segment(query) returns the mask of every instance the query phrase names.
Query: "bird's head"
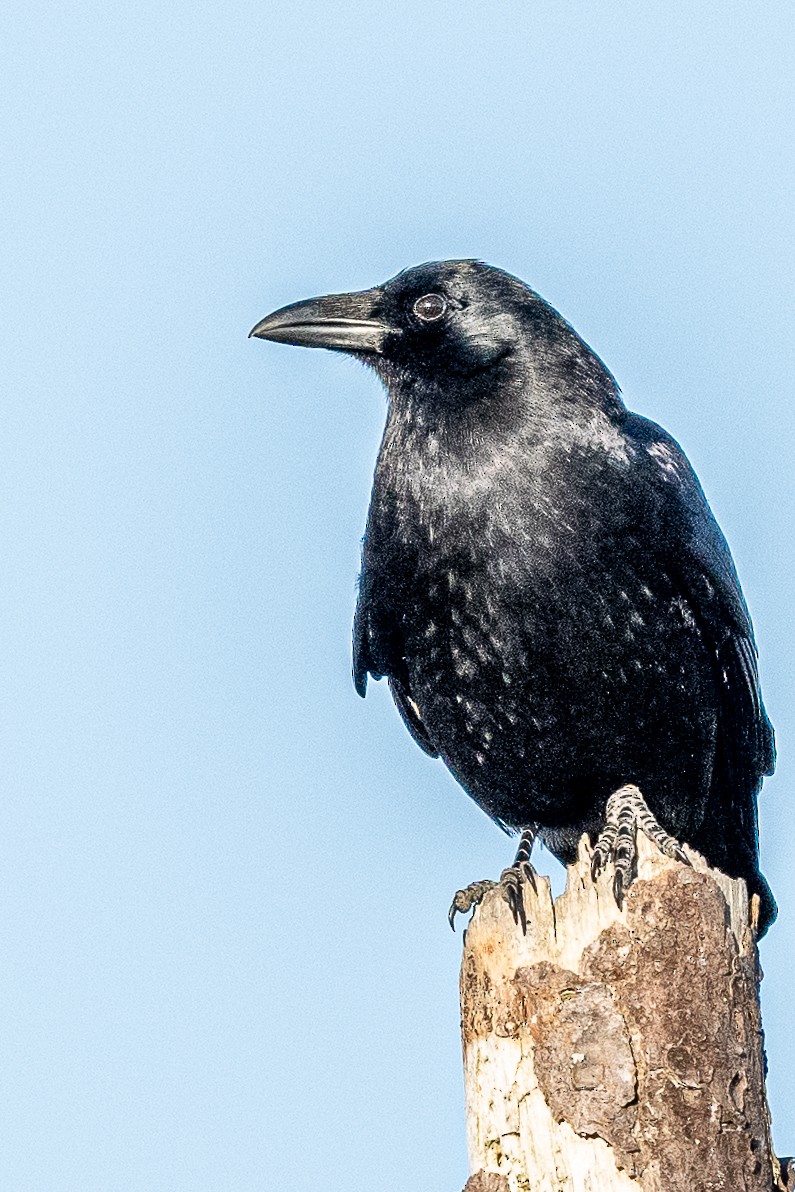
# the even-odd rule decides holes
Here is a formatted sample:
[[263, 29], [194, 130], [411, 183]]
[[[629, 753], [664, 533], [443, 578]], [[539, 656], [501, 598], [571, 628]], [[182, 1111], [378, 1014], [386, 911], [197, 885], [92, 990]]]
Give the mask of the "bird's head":
[[498, 379], [502, 387], [512, 380], [522, 384], [534, 375], [559, 373], [569, 384], [579, 370], [595, 366], [613, 382], [606, 370], [564, 319], [532, 289], [506, 272], [472, 259], [428, 263], [406, 270], [381, 286], [354, 293], [335, 294], [287, 305], [268, 316], [252, 329], [251, 336], [302, 346], [321, 347], [356, 355], [374, 367], [392, 392], [407, 386], [445, 395], [459, 402], [490, 390]]

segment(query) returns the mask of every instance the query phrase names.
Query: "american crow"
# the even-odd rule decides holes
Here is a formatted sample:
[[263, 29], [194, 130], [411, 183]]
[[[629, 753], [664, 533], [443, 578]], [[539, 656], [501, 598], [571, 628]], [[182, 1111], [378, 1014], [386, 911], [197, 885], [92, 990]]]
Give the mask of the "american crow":
[[[440, 756], [467, 792], [503, 829], [521, 832], [519, 853], [500, 880], [516, 917], [522, 917], [521, 881], [533, 879], [528, 860], [535, 834], [566, 864], [584, 831], [595, 841], [594, 870], [613, 860], [618, 901], [634, 876], [636, 829], [646, 831], [668, 854], [686, 860], [678, 841], [687, 841], [723, 872], [744, 878], [761, 899], [761, 931], [775, 918], [775, 902], [758, 865], [757, 794], [774, 765], [774, 735], [761, 700], [752, 627], [730, 553], [692, 468], [675, 440], [656, 424], [627, 410], [610, 371], [559, 314], [519, 279], [474, 260], [421, 264], [374, 289], [313, 299], [281, 308], [250, 332], [259, 338], [351, 352], [373, 366], [388, 390], [388, 417], [377, 462], [366, 530], [354, 633], [354, 682], [363, 697], [369, 675], [386, 678], [409, 733], [429, 755]], [[476, 903], [490, 883], [476, 883], [457, 894], [450, 916]]]

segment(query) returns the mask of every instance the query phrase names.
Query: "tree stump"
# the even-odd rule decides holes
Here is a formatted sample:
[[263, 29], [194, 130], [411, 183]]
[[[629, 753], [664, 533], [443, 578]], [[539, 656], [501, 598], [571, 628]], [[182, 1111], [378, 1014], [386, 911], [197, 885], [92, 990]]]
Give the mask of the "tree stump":
[[464, 1192], [770, 1192], [788, 1186], [772, 1150], [764, 1081], [765, 1065], [758, 993], [761, 976], [755, 940], [757, 898], [749, 903], [745, 884], [709, 869], [697, 854], [689, 852], [694, 868], [667, 859], [641, 834], [637, 878], [620, 910], [611, 891], [612, 868], [592, 882], [587, 838], [581, 842], [578, 861], [569, 868], [566, 891], [553, 903], [548, 879], [537, 877], [537, 891], [525, 885], [526, 935], [517, 926], [499, 890], [489, 892], [467, 928], [461, 972], [461, 1001], [470, 1179]]

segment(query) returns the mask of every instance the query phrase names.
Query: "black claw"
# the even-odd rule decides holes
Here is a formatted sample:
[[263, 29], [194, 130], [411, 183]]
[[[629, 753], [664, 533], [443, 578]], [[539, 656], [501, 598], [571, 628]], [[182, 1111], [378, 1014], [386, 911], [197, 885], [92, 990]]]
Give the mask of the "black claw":
[[535, 871], [529, 861], [522, 864], [522, 873], [524, 878], [533, 889], [534, 893], [538, 893]]
[[517, 926], [521, 926], [522, 933], [526, 935], [526, 928], [527, 924], [523, 898], [521, 890], [512, 885], [508, 889], [507, 898], [508, 904], [511, 911], [514, 922]]
[[455, 931], [455, 917], [457, 913], [465, 914], [471, 908], [475, 901], [469, 888], [456, 892], [448, 914], [448, 920], [453, 931]]
[[624, 896], [625, 890], [623, 873], [617, 871], [614, 878], [613, 887], [614, 897], [619, 909], [623, 909]]
[[[504, 898], [508, 905], [516, 925], [521, 926], [523, 934], [526, 934], [527, 923], [522, 886], [524, 879], [524, 865], [518, 865], [505, 870], [501, 876], [500, 884]], [[534, 876], [530, 881], [535, 889]]]

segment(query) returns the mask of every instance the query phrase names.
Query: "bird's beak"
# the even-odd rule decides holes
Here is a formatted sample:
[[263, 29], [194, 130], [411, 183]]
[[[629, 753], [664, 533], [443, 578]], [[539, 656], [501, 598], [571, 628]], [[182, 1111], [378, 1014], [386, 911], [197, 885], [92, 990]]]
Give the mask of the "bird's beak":
[[299, 346], [318, 347], [353, 353], [382, 353], [386, 335], [395, 330], [379, 315], [379, 301], [383, 294], [378, 288], [360, 292], [329, 295], [288, 305], [267, 316], [250, 331], [250, 336]]

